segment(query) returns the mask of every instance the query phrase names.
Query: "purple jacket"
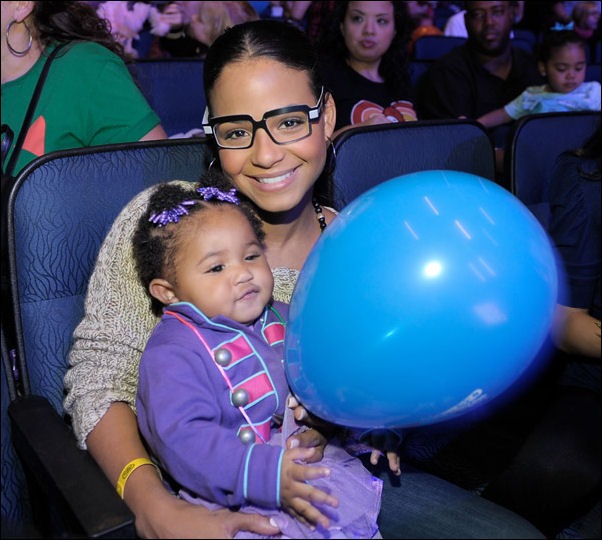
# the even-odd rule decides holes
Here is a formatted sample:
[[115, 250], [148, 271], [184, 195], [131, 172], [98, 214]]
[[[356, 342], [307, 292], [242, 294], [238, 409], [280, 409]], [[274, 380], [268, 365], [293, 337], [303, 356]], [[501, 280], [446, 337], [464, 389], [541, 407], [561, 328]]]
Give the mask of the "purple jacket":
[[[281, 447], [263, 444], [280, 425], [273, 421], [273, 415], [283, 416], [288, 387], [282, 365], [284, 350], [284, 326], [277, 315], [268, 307], [251, 328], [222, 316], [209, 319], [189, 303], [178, 303], [165, 308], [163, 317], [154, 330], [141, 357], [137, 404], [138, 423], [142, 434], [169, 474], [188, 491], [225, 506], [239, 505], [246, 502], [273, 509], [280, 505], [280, 470], [283, 451]], [[245, 389], [242, 407], [248, 418], [232, 402], [232, 394], [240, 397], [241, 389]], [[288, 305], [277, 302], [272, 305], [282, 317], [286, 317]], [[249, 431], [249, 419], [260, 437]], [[256, 442], [244, 443], [249, 437]]]

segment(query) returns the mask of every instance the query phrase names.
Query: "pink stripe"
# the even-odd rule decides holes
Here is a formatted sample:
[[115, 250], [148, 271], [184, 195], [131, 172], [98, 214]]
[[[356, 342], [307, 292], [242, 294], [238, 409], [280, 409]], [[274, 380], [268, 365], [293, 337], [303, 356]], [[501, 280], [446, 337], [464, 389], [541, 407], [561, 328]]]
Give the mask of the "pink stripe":
[[249, 404], [254, 402], [268, 393], [274, 391], [273, 387], [266, 373], [262, 372], [241, 384], [235, 387], [234, 391], [241, 388], [246, 390], [249, 395]]
[[274, 323], [264, 328], [264, 334], [269, 345], [273, 345], [273, 344], [284, 340], [285, 331], [285, 327], [280, 323]]
[[[271, 432], [270, 431], [270, 420], [267, 421], [260, 425], [256, 425], [255, 428], [259, 433], [265, 442], [269, 441], [270, 439]], [[257, 441], [255, 442], [259, 442], [261, 441]]]
[[214, 351], [219, 349], [224, 348], [230, 351], [232, 356], [232, 359], [228, 366], [248, 356], [253, 352], [250, 346], [244, 337], [241, 335], [233, 341], [219, 346]]

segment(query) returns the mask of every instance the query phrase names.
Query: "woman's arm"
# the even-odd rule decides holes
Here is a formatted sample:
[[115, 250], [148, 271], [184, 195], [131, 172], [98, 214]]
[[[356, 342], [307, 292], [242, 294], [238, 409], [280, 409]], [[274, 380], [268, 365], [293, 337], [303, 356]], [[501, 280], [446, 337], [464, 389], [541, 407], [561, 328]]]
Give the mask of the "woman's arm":
[[493, 128], [498, 126], [509, 122], [513, 120], [507, 113], [504, 108], [499, 108], [484, 115], [478, 118], [477, 121], [487, 128]]
[[559, 304], [557, 306], [555, 325], [552, 332], [552, 336], [557, 347], [570, 354], [575, 354], [593, 358], [601, 359], [601, 337], [600, 322], [589, 314], [586, 309], [570, 307]]
[[159, 124], [152, 129], [142, 137], [139, 139], [140, 141], [155, 140], [167, 139], [168, 138], [166, 133], [160, 124]]
[[[271, 525], [268, 519], [258, 515], [245, 514], [223, 510], [212, 512], [202, 506], [193, 505], [170, 494], [161, 481], [154, 466], [143, 466], [135, 470], [128, 479], [124, 491], [124, 500], [136, 517], [136, 531], [142, 538], [230, 538], [240, 530], [247, 530], [266, 535], [279, 533], [278, 528]], [[107, 412], [87, 438], [87, 445], [91, 454], [103, 470], [111, 482], [115, 485], [123, 467], [132, 460], [141, 457], [149, 457], [142, 443], [137, 427], [136, 418], [130, 407], [126, 403], [117, 402], [112, 404]]]

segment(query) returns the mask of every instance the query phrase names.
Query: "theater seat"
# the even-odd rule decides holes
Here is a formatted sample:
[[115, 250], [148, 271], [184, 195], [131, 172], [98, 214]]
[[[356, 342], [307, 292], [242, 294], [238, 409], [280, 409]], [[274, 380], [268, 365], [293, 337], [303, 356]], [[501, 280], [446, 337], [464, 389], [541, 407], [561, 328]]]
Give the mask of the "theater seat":
[[505, 157], [505, 178], [509, 181], [510, 189], [531, 211], [545, 228], [549, 226], [550, 212], [548, 200], [548, 187], [554, 162], [560, 153], [582, 146], [594, 132], [600, 123], [600, 112], [587, 112], [573, 112], [551, 113], [527, 116], [518, 120], [508, 135]]
[[9, 263], [16, 334], [16, 350], [28, 391], [8, 405], [13, 441], [37, 496], [43, 498], [33, 513], [35, 518], [52, 508], [62, 518], [58, 525], [55, 518], [38, 525], [51, 536], [134, 536], [133, 517], [100, 469], [87, 453], [78, 449], [63, 414], [63, 378], [67, 368], [72, 332], [82, 317], [87, 284], [101, 243], [118, 213], [133, 196], [157, 182], [178, 179], [195, 181], [207, 167], [209, 148], [203, 140], [187, 139], [183, 140], [140, 142], [57, 152], [38, 158], [21, 172], [10, 192], [8, 214]]
[[193, 129], [200, 129], [206, 105], [203, 84], [203, 69], [204, 63], [202, 59], [174, 59], [159, 60], [140, 60], [128, 64], [128, 68], [153, 110], [157, 113], [168, 136], [187, 132]]
[[334, 139], [336, 154], [336, 167], [334, 171], [334, 196], [337, 209], [340, 209], [366, 190], [384, 181], [401, 175], [419, 171], [437, 169], [454, 170], [471, 173], [494, 181], [495, 172], [493, 148], [486, 132], [480, 124], [470, 120], [428, 120], [424, 121], [356, 127], [343, 132]]

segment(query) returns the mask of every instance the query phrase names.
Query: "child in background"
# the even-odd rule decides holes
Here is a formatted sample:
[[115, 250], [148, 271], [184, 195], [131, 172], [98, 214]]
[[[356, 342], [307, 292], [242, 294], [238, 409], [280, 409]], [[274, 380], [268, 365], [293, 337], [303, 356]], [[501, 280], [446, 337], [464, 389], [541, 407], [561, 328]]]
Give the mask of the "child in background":
[[599, 21], [601, 16], [599, 3], [593, 2], [578, 2], [573, 9], [571, 14], [574, 24], [573, 29], [580, 37], [587, 41], [594, 37], [594, 33], [598, 27]]
[[587, 65], [585, 43], [574, 31], [562, 30], [564, 31], [554, 31], [547, 35], [541, 46], [538, 65], [540, 72], [549, 81], [545, 85], [529, 87], [515, 99], [502, 108], [489, 112], [476, 120], [486, 127], [492, 128], [527, 115], [554, 112], [563, 112], [587, 110], [599, 111], [601, 104], [601, 85], [598, 81], [584, 82]]
[[[163, 183], [151, 197], [147, 211], [140, 220], [133, 241], [137, 271], [156, 309], [164, 304], [163, 316], [150, 338], [141, 359], [137, 404], [139, 429], [164, 468], [180, 487], [180, 497], [211, 508], [243, 506], [243, 511], [259, 512], [272, 518], [287, 538], [371, 538], [378, 533], [376, 520], [380, 507], [381, 481], [371, 476], [358, 459], [333, 444], [328, 444], [319, 466], [303, 464], [315, 449], [286, 448], [286, 439], [298, 429], [286, 404], [288, 388], [283, 367], [285, 304], [272, 301], [273, 277], [264, 252], [262, 224], [223, 176], [208, 172], [197, 191]], [[239, 533], [238, 537], [257, 537], [251, 533]]]

